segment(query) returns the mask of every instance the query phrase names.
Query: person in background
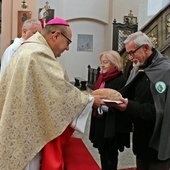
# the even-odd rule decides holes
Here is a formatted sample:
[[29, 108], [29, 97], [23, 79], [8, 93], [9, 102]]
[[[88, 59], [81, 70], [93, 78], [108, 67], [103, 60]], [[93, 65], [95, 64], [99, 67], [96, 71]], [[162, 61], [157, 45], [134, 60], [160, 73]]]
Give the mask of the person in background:
[[[102, 170], [117, 170], [118, 160], [118, 151], [122, 151], [124, 150], [124, 146], [129, 147], [130, 147], [130, 139], [131, 123], [129, 118], [122, 117], [122, 116], [119, 112], [112, 109], [104, 105], [98, 109], [94, 108], [91, 119], [90, 134], [89, 138], [93, 144], [93, 146], [97, 148], [99, 152], [100, 156]], [[109, 51], [105, 51], [100, 54], [101, 70], [100, 74], [95, 84], [94, 90], [101, 88], [110, 88], [118, 91], [125, 85], [126, 81], [125, 77], [122, 73], [122, 63], [120, 55], [115, 51], [111, 50]]]
[[22, 43], [38, 31], [39, 32], [41, 31], [42, 27], [40, 21], [39, 21], [35, 19], [30, 19], [26, 20], [23, 24], [22, 29], [22, 37], [18, 38], [18, 37], [14, 39], [14, 41], [5, 51], [2, 57], [1, 64], [1, 74], [3, 73], [4, 69], [5, 69], [7, 64], [10, 60], [14, 53]]
[[37, 32], [23, 43], [16, 51], [10, 61], [1, 77], [0, 86], [0, 117], [0, 169], [7, 170], [11, 169], [14, 170], [64, 170], [64, 162], [62, 156], [62, 150], [65, 144], [67, 143], [75, 129], [81, 128], [84, 124], [79, 124], [79, 118], [84, 115], [86, 121], [92, 107], [98, 107], [105, 102], [101, 101], [101, 97], [85, 95], [77, 88], [69, 82], [66, 71], [57, 59], [65, 50], [69, 50], [69, 46], [71, 42], [72, 34], [69, 24], [63, 18], [54, 18], [47, 23], [45, 27], [41, 31], [41, 33]]
[[133, 151], [136, 156], [136, 162], [138, 170], [169, 170], [170, 168], [170, 125], [170, 113], [169, 115], [170, 107], [170, 61], [168, 57], [163, 55], [157, 50], [153, 47], [151, 42], [148, 36], [140, 31], [139, 31], [128, 36], [124, 43], [129, 60], [133, 63], [133, 68], [129, 77], [128, 83], [126, 85], [121, 91], [122, 94], [125, 99], [122, 98], [122, 104], [117, 105], [113, 104], [109, 104], [110, 107], [120, 110], [125, 115], [131, 117], [134, 125], [133, 140]]

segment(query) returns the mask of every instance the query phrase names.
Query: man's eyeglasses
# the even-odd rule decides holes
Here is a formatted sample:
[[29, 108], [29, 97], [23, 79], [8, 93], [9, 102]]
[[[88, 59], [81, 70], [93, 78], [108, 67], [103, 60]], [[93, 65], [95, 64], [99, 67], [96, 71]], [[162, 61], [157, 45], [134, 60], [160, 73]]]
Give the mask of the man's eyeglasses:
[[72, 41], [64, 34], [61, 32], [61, 35], [65, 37], [67, 39], [67, 43], [68, 45], [71, 44]]
[[137, 48], [137, 49], [129, 51], [130, 52], [126, 52], [127, 57], [128, 56], [131, 55], [129, 56], [134, 56], [135, 52], [139, 50], [143, 45], [142, 45]]
[[[72, 41], [64, 34], [61, 32], [60, 32], [62, 36], [66, 38], [67, 39], [67, 43], [68, 45], [71, 44]], [[56, 32], [51, 32], [53, 34]]]

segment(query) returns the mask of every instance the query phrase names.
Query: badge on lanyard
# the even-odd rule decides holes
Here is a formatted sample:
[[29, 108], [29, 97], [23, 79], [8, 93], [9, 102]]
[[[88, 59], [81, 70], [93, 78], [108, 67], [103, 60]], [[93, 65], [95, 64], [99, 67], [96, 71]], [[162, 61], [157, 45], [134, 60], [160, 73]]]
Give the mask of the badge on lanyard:
[[156, 83], [155, 86], [156, 89], [158, 93], [163, 93], [166, 89], [166, 84], [164, 82], [160, 81]]

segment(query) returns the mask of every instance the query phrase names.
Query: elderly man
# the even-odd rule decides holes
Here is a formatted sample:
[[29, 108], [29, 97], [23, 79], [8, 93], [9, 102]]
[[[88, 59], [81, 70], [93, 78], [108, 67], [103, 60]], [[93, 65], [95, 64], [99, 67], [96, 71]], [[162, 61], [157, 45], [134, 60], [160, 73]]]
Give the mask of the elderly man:
[[40, 21], [39, 21], [35, 19], [30, 19], [26, 20], [23, 24], [22, 29], [22, 37], [20, 38], [15, 38], [13, 43], [6, 49], [2, 57], [1, 68], [1, 74], [3, 73], [4, 69], [5, 69], [7, 64], [13, 55], [14, 53], [22, 43], [38, 31], [39, 32], [41, 31], [42, 27]]
[[170, 166], [170, 124], [170, 103], [170, 62], [169, 58], [163, 55], [157, 50], [153, 48], [149, 37], [145, 34], [139, 31], [130, 35], [125, 41], [125, 46], [127, 54], [134, 67], [131, 72], [129, 79], [125, 87], [121, 91], [123, 95], [126, 99], [122, 99], [123, 104], [117, 105], [112, 105], [113, 107], [122, 111], [122, 114], [128, 115], [131, 117], [134, 124], [133, 141], [133, 151], [136, 156], [137, 170], [169, 170]]
[[[24, 42], [16, 52], [2, 75], [0, 85], [0, 112], [1, 116], [0, 125], [0, 169], [7, 170], [11, 169], [14, 170], [33, 170], [40, 170], [40, 161], [42, 165], [41, 169], [50, 170], [62, 170], [64, 167], [62, 157], [62, 147], [69, 139], [74, 131], [71, 127], [77, 129], [78, 120], [82, 114], [86, 115], [86, 120], [91, 108], [91, 106], [98, 107], [103, 103], [100, 97], [91, 97], [85, 95], [68, 81], [68, 77], [65, 70], [57, 59], [65, 50], [69, 50], [72, 35], [70, 26], [66, 21], [60, 18], [56, 18], [49, 21], [39, 34], [38, 32]], [[45, 159], [50, 157], [49, 162]]]

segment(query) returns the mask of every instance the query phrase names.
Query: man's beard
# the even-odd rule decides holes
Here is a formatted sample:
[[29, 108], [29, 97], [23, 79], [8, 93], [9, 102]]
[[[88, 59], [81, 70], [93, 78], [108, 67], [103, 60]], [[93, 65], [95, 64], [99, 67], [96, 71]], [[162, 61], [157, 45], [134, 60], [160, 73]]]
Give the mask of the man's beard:
[[141, 66], [145, 63], [143, 62], [141, 62], [137, 59], [133, 59], [131, 62], [133, 63], [133, 67], [140, 66]]
[[137, 67], [144, 65], [147, 57], [146, 58], [146, 54], [142, 51], [143, 55], [143, 62], [141, 62], [137, 59], [135, 58], [132, 60], [131, 60], [133, 63], [133, 67], [139, 66]]

